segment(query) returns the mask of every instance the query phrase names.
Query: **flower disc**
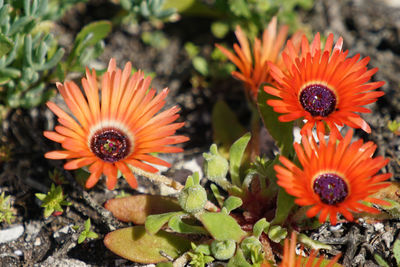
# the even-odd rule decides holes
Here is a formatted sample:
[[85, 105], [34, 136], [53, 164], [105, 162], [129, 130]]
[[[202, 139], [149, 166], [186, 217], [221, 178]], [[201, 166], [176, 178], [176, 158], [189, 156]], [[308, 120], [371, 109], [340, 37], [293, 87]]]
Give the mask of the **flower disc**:
[[303, 89], [300, 94], [300, 102], [304, 109], [309, 112], [313, 116], [320, 116], [325, 117], [332, 113], [336, 106], [336, 97], [333, 91], [325, 86], [317, 84], [313, 84], [315, 85], [310, 85]]
[[336, 174], [332, 173], [325, 173], [320, 175], [316, 178], [314, 182], [313, 187], [314, 192], [318, 195], [323, 203], [330, 205], [334, 205], [342, 202], [347, 197], [348, 193], [348, 187], [345, 181], [341, 177]]
[[95, 155], [104, 161], [112, 163], [120, 160], [124, 158], [130, 153], [131, 143], [128, 137], [121, 131], [117, 129], [113, 128], [99, 129], [90, 139], [90, 148]]

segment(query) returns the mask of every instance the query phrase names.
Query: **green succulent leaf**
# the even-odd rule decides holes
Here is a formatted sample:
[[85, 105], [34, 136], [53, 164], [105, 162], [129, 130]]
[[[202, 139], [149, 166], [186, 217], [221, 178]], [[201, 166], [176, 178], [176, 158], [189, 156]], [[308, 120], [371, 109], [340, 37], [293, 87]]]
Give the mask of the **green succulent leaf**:
[[253, 227], [253, 236], [256, 236], [254, 237], [259, 238], [263, 232], [265, 232], [267, 233], [270, 226], [270, 223], [264, 218], [262, 218], [255, 223]]
[[254, 265], [258, 266], [263, 262], [264, 258], [264, 253], [262, 247], [262, 245], [258, 238], [255, 237], [255, 236], [251, 236], [246, 238], [241, 242], [240, 247], [241, 248], [246, 259], [250, 259], [253, 264]]
[[2, 33], [0, 33], [0, 58], [9, 52], [12, 48], [14, 44], [13, 43], [11, 39], [6, 36]]
[[268, 236], [273, 242], [278, 243], [282, 241], [282, 240], [286, 238], [287, 234], [287, 230], [278, 225], [274, 225], [269, 228]]
[[176, 198], [156, 195], [141, 195], [136, 195], [113, 199], [106, 201], [105, 208], [113, 213], [116, 218], [124, 222], [132, 222], [136, 224], [145, 224], [146, 218], [150, 215], [154, 215], [169, 212], [176, 212], [182, 210], [177, 202]]
[[197, 226], [188, 224], [182, 221], [182, 219], [180, 215], [176, 215], [172, 217], [171, 217], [168, 223], [169, 228], [178, 233], [187, 234], [201, 234], [208, 235], [208, 232], [201, 226]]
[[218, 188], [215, 184], [211, 184], [210, 187], [216, 200], [217, 200], [219, 206], [221, 207], [223, 206], [224, 198], [220, 193]]
[[222, 241], [223, 240], [233, 240], [239, 242], [247, 234], [241, 228], [234, 218], [224, 213], [219, 213], [205, 212], [199, 215], [199, 219], [207, 230], [212, 236], [214, 239]]
[[242, 183], [240, 179], [240, 168], [244, 153], [247, 146], [249, 142], [251, 137], [250, 133], [246, 133], [232, 145], [229, 152], [230, 168], [230, 172], [232, 183], [237, 186], [240, 187]]
[[162, 227], [164, 225], [174, 216], [184, 215], [184, 212], [171, 212], [167, 213], [154, 215], [149, 215], [146, 220], [145, 222], [145, 226], [146, 230], [149, 234], [156, 234]]
[[[111, 22], [107, 21], [97, 21], [89, 24], [84, 27], [78, 34], [75, 39], [74, 45], [71, 53], [68, 59], [68, 68], [73, 68], [77, 65], [80, 65], [79, 60], [78, 60], [87, 48], [88, 49], [94, 47], [110, 33], [112, 27]], [[96, 52], [91, 55], [97, 54]]]
[[239, 247], [236, 251], [235, 255], [230, 259], [227, 265], [227, 267], [252, 267], [252, 265], [251, 264], [247, 262], [242, 250]]
[[226, 208], [227, 212], [229, 213], [233, 210], [241, 206], [243, 203], [242, 199], [238, 197], [233, 196], [229, 196], [225, 201], [223, 204], [223, 207]]
[[277, 99], [264, 91], [264, 84], [260, 86], [258, 91], [258, 95], [257, 99], [258, 107], [261, 117], [266, 128], [276, 142], [281, 151], [281, 154], [287, 157], [294, 153], [293, 146], [293, 122], [282, 122], [278, 120], [279, 114], [274, 111], [272, 107], [267, 104], [266, 102], [271, 99]]
[[172, 258], [176, 258], [190, 249], [191, 249], [190, 241], [182, 237], [161, 230], [156, 235], [148, 234], [143, 226], [135, 226], [116, 230], [110, 233], [105, 236], [104, 241], [105, 246], [114, 253], [124, 258], [134, 262], [146, 264], [153, 264], [169, 260], [160, 254], [161, 250], [163, 252]]
[[221, 241], [215, 240], [211, 243], [211, 250], [212, 254], [216, 259], [221, 260], [227, 260], [231, 258], [234, 254], [235, 253], [236, 245], [235, 241], [231, 240], [225, 240]]

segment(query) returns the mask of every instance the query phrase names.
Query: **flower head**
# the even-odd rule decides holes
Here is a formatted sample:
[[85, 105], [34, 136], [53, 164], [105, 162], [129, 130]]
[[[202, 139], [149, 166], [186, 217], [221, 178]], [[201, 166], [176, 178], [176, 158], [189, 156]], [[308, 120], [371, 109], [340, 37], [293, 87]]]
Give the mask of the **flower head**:
[[[216, 44], [216, 47], [220, 49], [238, 68], [240, 72], [236, 71], [231, 72], [233, 76], [244, 82], [247, 91], [253, 99], [257, 97], [258, 88], [263, 83], [274, 83], [274, 79], [270, 76], [268, 62], [272, 62], [283, 68], [283, 63], [280, 53], [286, 40], [288, 32], [288, 26], [281, 26], [277, 32], [277, 18], [273, 17], [267, 28], [263, 33], [262, 41], [255, 37], [252, 55], [248, 40], [241, 28], [237, 26], [235, 33], [240, 45], [236, 44], [233, 47], [237, 55], [234, 54], [220, 45]], [[294, 41], [294, 45], [299, 42]]]
[[329, 35], [323, 49], [318, 33], [310, 45], [304, 35], [301, 42], [301, 53], [297, 52], [291, 40], [287, 41], [287, 46], [282, 56], [287, 71], [282, 71], [278, 65], [270, 64], [272, 78], [276, 80], [277, 84], [276, 88], [267, 85], [264, 89], [267, 93], [279, 97], [279, 100], [270, 100], [266, 102], [277, 112], [286, 114], [279, 117], [280, 121], [287, 122], [302, 118], [308, 120], [302, 129], [302, 135], [316, 124], [319, 131], [323, 128], [323, 120], [329, 126], [332, 131], [338, 132], [336, 125], [342, 126], [344, 124], [354, 128], [360, 128], [369, 133], [371, 132], [369, 125], [355, 112], [366, 113], [371, 111], [363, 106], [374, 102], [385, 93], [374, 90], [382, 86], [385, 82], [368, 82], [378, 69], [367, 70], [366, 66], [369, 61], [369, 57], [360, 60], [360, 54], [347, 59], [348, 51], [342, 52], [343, 39], [339, 38], [332, 50], [333, 40], [333, 34]]
[[329, 141], [325, 142], [323, 132], [318, 133], [319, 145], [315, 140], [310, 131], [302, 137], [302, 145], [295, 142], [294, 146], [302, 168], [298, 167], [281, 155], [280, 160], [284, 166], [275, 166], [279, 185], [296, 198], [295, 202], [302, 206], [311, 206], [307, 212], [307, 217], [313, 217], [320, 213], [319, 220], [322, 224], [328, 217], [333, 226], [337, 223], [337, 213], [341, 213], [347, 220], [352, 221], [353, 217], [350, 211], [361, 212], [380, 213], [376, 208], [365, 205], [362, 201], [378, 204], [389, 205], [386, 201], [373, 198], [369, 196], [390, 184], [384, 181], [391, 177], [391, 173], [381, 174], [376, 173], [390, 161], [380, 156], [372, 158], [377, 146], [372, 142], [364, 143], [360, 140], [350, 144], [354, 130], [350, 130], [343, 139], [338, 142], [338, 138], [335, 134], [330, 135]]
[[111, 58], [107, 71], [102, 77], [100, 97], [95, 71], [86, 70], [86, 78], [81, 79], [85, 95], [74, 82], [57, 83], [57, 87], [73, 116], [64, 111], [51, 101], [46, 104], [57, 116], [60, 125], [56, 126], [54, 131], [45, 131], [44, 135], [48, 138], [61, 144], [64, 150], [52, 151], [45, 154], [45, 158], [56, 159], [65, 159], [69, 160], [63, 167], [68, 170], [77, 169], [89, 165], [90, 175], [86, 183], [87, 188], [93, 187], [103, 173], [107, 178], [107, 187], [112, 190], [116, 184], [119, 170], [132, 188], [137, 188], [137, 181], [129, 166], [137, 167], [149, 172], [158, 172], [156, 168], [148, 164], [149, 163], [170, 167], [169, 163], [150, 154], [158, 152], [163, 153], [182, 152], [181, 148], [169, 146], [187, 141], [187, 137], [175, 135], [176, 130], [182, 127], [185, 123], [172, 123], [179, 118], [177, 106], [159, 113], [165, 103], [165, 99], [168, 93], [168, 88], [156, 95], [156, 90], [149, 88], [151, 81], [149, 77], [145, 78], [143, 72], [139, 71], [131, 75], [131, 65], [129, 61], [123, 70], [117, 68], [115, 60]]

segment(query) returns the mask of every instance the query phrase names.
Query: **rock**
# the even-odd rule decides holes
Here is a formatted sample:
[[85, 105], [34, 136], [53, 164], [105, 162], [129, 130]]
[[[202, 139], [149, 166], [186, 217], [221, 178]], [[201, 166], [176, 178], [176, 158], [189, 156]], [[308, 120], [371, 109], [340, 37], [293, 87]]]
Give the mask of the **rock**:
[[44, 261], [44, 262], [37, 264], [33, 265], [36, 267], [72, 267], [70, 266], [79, 267], [86, 267], [90, 266], [83, 262], [75, 259], [57, 259], [51, 256]]
[[0, 243], [4, 243], [16, 240], [17, 239], [24, 233], [24, 227], [21, 225], [16, 225], [9, 228], [1, 230], [0, 233]]

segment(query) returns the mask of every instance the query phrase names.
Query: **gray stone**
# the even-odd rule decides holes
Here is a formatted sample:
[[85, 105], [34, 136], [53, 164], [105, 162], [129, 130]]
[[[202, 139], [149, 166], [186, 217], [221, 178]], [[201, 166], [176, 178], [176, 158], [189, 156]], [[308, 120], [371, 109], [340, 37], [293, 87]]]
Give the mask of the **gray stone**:
[[4, 243], [16, 240], [17, 239], [24, 233], [24, 227], [21, 225], [16, 225], [6, 229], [0, 230], [0, 243]]

